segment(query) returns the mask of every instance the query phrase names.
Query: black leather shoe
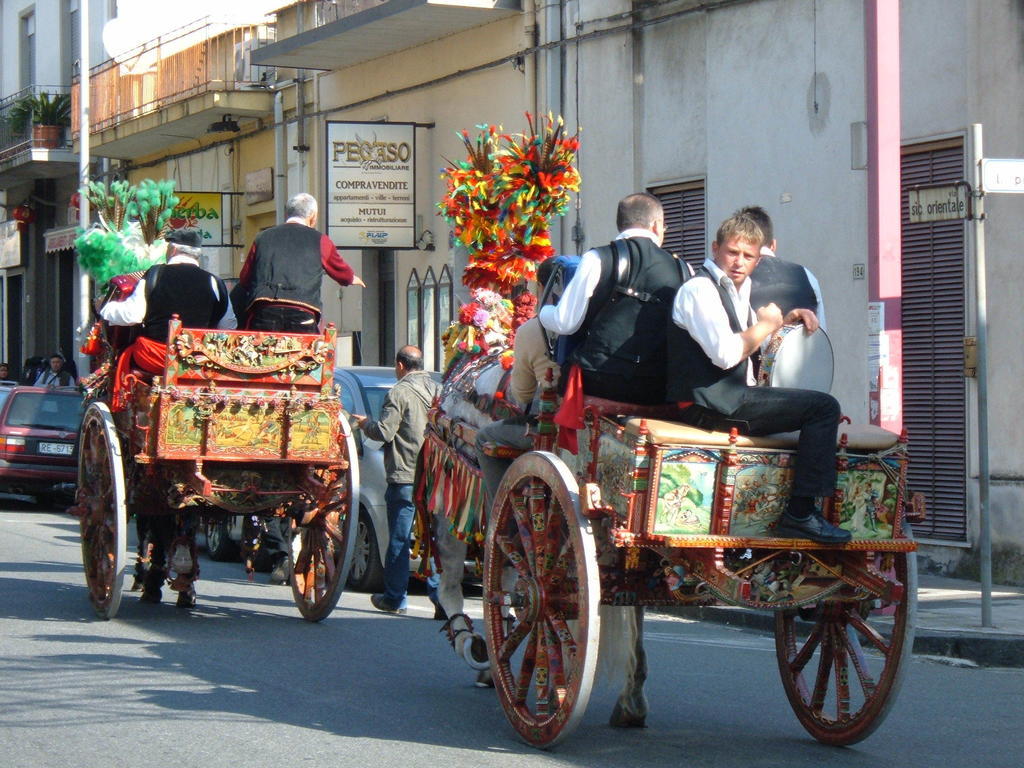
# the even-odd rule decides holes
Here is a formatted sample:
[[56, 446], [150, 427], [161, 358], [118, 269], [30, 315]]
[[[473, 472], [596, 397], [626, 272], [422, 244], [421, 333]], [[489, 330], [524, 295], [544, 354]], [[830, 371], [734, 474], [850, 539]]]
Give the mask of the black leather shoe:
[[781, 538], [797, 538], [808, 539], [819, 543], [834, 544], [841, 544], [850, 541], [852, 537], [851, 533], [828, 522], [821, 515], [816, 513], [805, 519], [796, 519], [784, 514], [775, 525], [774, 536]]
[[434, 603], [434, 612], [433, 619], [437, 621], [447, 621], [448, 617], [446, 613], [440, 604], [441, 603]]

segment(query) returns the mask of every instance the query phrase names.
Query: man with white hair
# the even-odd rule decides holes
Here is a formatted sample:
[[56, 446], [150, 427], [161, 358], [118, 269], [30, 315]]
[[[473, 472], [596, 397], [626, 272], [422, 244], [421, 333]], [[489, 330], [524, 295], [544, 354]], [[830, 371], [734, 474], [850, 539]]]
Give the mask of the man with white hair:
[[322, 311], [321, 284], [324, 273], [342, 286], [365, 287], [365, 283], [343, 259], [330, 239], [315, 228], [318, 217], [317, 201], [307, 193], [299, 193], [290, 199], [286, 206], [286, 223], [263, 230], [256, 238], [251, 247], [241, 271], [236, 291], [240, 293], [244, 310], [248, 317], [245, 326], [254, 330], [317, 333]]
[[[115, 375], [112, 402], [114, 411], [124, 410], [125, 396], [133, 367], [156, 375], [164, 373], [169, 325], [172, 315], [178, 315], [185, 327], [234, 329], [236, 324], [224, 280], [199, 267], [202, 238], [197, 229], [178, 229], [165, 235], [167, 263], [151, 267], [136, 285], [132, 294], [122, 301], [109, 301], [98, 313], [112, 325], [142, 325], [140, 336], [122, 352]], [[178, 592], [177, 606], [190, 609], [197, 603], [194, 583], [198, 576], [198, 567], [195, 556], [195, 515], [186, 511], [176, 512], [168, 510], [166, 514], [138, 519], [140, 541], [147, 532], [153, 547], [150, 566], [142, 581], [142, 601], [154, 604], [161, 602], [161, 590], [170, 575], [171, 588]]]
[[178, 314], [184, 327], [232, 329], [236, 327], [236, 319], [228, 299], [228, 293], [223, 280], [200, 267], [198, 260], [201, 255], [201, 235], [197, 229], [178, 229], [165, 235], [167, 264], [152, 266], [136, 285], [132, 294], [122, 301], [109, 301], [98, 313], [111, 324], [121, 326], [142, 325], [140, 337], [126, 351], [135, 367], [156, 374], [163, 374], [169, 323], [172, 315]]

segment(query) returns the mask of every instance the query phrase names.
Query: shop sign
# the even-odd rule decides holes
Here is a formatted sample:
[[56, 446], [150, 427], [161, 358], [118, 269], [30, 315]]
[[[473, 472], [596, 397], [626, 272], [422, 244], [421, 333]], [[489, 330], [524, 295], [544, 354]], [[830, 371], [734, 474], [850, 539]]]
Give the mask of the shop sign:
[[0, 221], [0, 270], [21, 266], [21, 238], [17, 220]]
[[193, 192], [181, 191], [176, 193], [179, 198], [179, 203], [173, 210], [168, 223], [169, 229], [192, 228], [198, 229], [202, 235], [204, 247], [209, 247], [226, 245], [223, 240], [223, 229], [222, 225], [224, 208], [223, 201], [224, 193], [214, 192]]
[[327, 209], [327, 234], [338, 247], [356, 249], [372, 248], [409, 249], [415, 248], [415, 126], [407, 123], [373, 123], [328, 121], [326, 149]]
[[74, 243], [78, 235], [78, 226], [70, 226], [57, 229], [53, 229], [44, 233], [44, 252], [50, 253], [74, 248]]

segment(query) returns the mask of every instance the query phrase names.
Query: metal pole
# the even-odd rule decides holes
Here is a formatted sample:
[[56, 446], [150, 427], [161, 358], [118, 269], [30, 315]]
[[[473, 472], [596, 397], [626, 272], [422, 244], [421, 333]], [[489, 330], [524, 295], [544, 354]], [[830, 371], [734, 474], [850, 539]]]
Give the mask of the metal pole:
[[[86, 188], [89, 182], [90, 152], [90, 85], [89, 74], [90, 64], [89, 5], [88, 0], [79, 0], [80, 30], [80, 67], [80, 82], [79, 105], [80, 109], [79, 132], [80, 153], [79, 158], [79, 189]], [[89, 275], [79, 266], [79, 327], [77, 332], [80, 340], [88, 331], [91, 319], [91, 289]], [[90, 208], [87, 195], [80, 193], [79, 214], [79, 225], [84, 229], [88, 228], [90, 221]], [[86, 371], [87, 360], [85, 356], [78, 352], [79, 370]]]
[[987, 300], [984, 219], [984, 191], [982, 187], [981, 162], [983, 155], [982, 124], [971, 124], [971, 168], [974, 199], [973, 232], [975, 259], [975, 278], [976, 306], [978, 431], [980, 526], [980, 575], [982, 599], [982, 627], [992, 627], [992, 571], [989, 496], [990, 484], [988, 416], [987, 335]]

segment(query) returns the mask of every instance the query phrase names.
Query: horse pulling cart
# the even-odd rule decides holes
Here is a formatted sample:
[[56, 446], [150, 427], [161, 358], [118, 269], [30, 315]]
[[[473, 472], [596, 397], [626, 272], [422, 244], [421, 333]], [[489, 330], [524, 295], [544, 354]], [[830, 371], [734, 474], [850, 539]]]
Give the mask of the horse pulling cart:
[[[80, 518], [83, 560], [90, 599], [99, 616], [112, 619], [120, 605], [125, 569], [128, 515], [144, 518], [195, 513], [214, 519], [235, 515], [288, 517], [298, 527], [293, 547], [291, 583], [293, 598], [303, 617], [313, 622], [328, 616], [338, 601], [350, 566], [357, 518], [359, 486], [355, 445], [350, 427], [343, 417], [333, 380], [336, 330], [330, 325], [322, 335], [183, 328], [176, 318], [171, 323], [164, 374], [156, 377], [129, 376], [130, 387], [117, 397], [113, 386], [113, 352], [93, 380], [93, 399], [86, 407], [80, 434], [77, 505], [69, 510]], [[193, 541], [189, 542], [192, 572], [175, 576], [189, 583], [199, 574]]]
[[[704, 431], [671, 421], [672, 411], [587, 398], [577, 454], [555, 449], [554, 396], [549, 390], [536, 430], [534, 450], [519, 455], [506, 473], [486, 521], [483, 585], [485, 635], [492, 677], [507, 718], [521, 739], [540, 748], [554, 745], [573, 731], [586, 709], [596, 671], [599, 643], [624, 644], [628, 655], [627, 681], [611, 719], [614, 726], [642, 725], [647, 711], [642, 689], [646, 673], [641, 624], [643, 607], [724, 604], [774, 613], [777, 660], [786, 695], [801, 724], [819, 741], [842, 746], [864, 738], [882, 722], [896, 696], [913, 640], [916, 585], [915, 546], [907, 520], [906, 439], [876, 427], [840, 426], [838, 486], [824, 508], [828, 519], [853, 533], [853, 540], [841, 546], [774, 537], [772, 528], [788, 502], [796, 434], [754, 438]], [[424, 501], [446, 499], [445, 473], [470, 478], [475, 425], [440, 408], [432, 416], [424, 458]], [[503, 402], [464, 384], [449, 386], [446, 402], [470, 398], [478, 409], [492, 411]], [[616, 613], [629, 618], [603, 634], [601, 623]], [[467, 617], [450, 639], [473, 630]], [[449, 526], [456, 527], [455, 513], [447, 509]]]

